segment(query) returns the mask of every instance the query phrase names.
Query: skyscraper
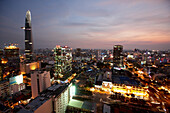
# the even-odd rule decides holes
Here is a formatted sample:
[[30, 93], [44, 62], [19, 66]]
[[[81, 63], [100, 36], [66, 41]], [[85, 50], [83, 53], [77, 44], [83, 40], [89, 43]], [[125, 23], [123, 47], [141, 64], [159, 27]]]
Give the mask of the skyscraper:
[[28, 63], [31, 59], [32, 60], [33, 46], [32, 32], [31, 23], [31, 13], [29, 10], [26, 12], [25, 25], [25, 49], [26, 59]]
[[31, 84], [32, 98], [33, 98], [37, 97], [39, 93], [51, 86], [50, 79], [50, 72], [44, 71], [35, 71], [31, 73]]
[[66, 72], [71, 72], [72, 68], [71, 61], [72, 63], [72, 50], [71, 48], [66, 46], [62, 47], [58, 45], [54, 48], [55, 62], [55, 78], [62, 78], [63, 76], [62, 74]]
[[13, 71], [12, 70], [16, 73], [14, 74], [19, 74], [20, 66], [20, 61], [19, 52], [19, 48], [12, 44], [10, 45], [5, 47], [4, 50], [4, 56], [8, 61], [6, 67], [7, 68], [8, 66], [9, 70]]
[[123, 55], [122, 54], [123, 50], [123, 46], [121, 45], [114, 45], [113, 50], [113, 60], [114, 66], [121, 67], [123, 66]]

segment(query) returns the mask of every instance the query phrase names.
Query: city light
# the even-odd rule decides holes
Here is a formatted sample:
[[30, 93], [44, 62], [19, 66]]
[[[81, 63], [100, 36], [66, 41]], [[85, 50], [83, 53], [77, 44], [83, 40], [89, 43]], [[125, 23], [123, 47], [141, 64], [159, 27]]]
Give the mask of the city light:
[[[43, 1], [35, 3], [31, 1], [29, 3], [14, 1], [9, 2], [5, 1], [1, 2], [2, 11], [0, 29], [1, 44], [0, 51], [0, 112], [5, 113], [9, 112], [16, 113], [42, 113], [70, 113], [79, 112], [98, 113], [102, 112], [107, 113], [112, 112], [127, 113], [149, 112], [158, 113], [170, 113], [170, 61], [170, 48], [169, 39], [170, 35], [169, 31], [170, 25], [169, 20], [170, 14], [168, 9], [169, 1], [167, 0], [157, 2], [153, 1], [145, 1], [122, 2], [121, 0], [103, 1], [98, 1], [92, 2], [91, 0], [83, 1], [75, 1], [67, 2], [57, 1]], [[28, 7], [33, 11], [27, 10], [24, 15], [23, 11]], [[41, 7], [46, 6], [51, 8]]]
[[19, 48], [13, 45], [9, 45], [11, 46], [6, 46], [5, 49], [19, 49]]

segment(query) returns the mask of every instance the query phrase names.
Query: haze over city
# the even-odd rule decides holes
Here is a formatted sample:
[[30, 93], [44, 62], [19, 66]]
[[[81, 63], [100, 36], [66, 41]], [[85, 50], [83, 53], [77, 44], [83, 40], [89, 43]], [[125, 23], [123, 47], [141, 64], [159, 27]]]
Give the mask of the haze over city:
[[30, 9], [32, 16], [32, 28], [33, 40], [35, 49], [40, 48], [54, 48], [56, 44], [61, 45], [67, 45], [73, 48], [77, 48], [78, 47], [82, 48], [103, 49], [112, 49], [113, 45], [120, 44], [124, 46], [124, 49], [132, 49], [136, 48], [143, 49], [151, 49], [168, 50], [170, 47], [170, 12], [170, 0], [141, 0], [143, 1], [135, 0], [87, 0], [83, 1], [77, 0], [69, 0], [71, 1], [59, 0], [55, 1], [55, 0], [48, 1], [42, 0], [35, 1], [31, 0], [19, 0], [15, 1], [9, 0], [2, 0], [0, 3], [0, 37], [1, 41], [0, 42], [1, 48], [3, 48], [5, 42], [6, 44], [13, 43], [17, 43], [20, 48], [24, 49], [24, 31], [20, 28], [24, 26], [24, 22], [25, 12]]

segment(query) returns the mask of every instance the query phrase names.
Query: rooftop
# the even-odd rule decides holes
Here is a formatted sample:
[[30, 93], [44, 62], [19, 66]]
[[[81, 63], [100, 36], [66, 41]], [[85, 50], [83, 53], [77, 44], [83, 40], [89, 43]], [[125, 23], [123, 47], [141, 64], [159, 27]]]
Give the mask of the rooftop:
[[11, 46], [6, 46], [5, 49], [19, 49], [19, 48], [13, 45], [9, 45]]
[[68, 106], [77, 108], [81, 109], [85, 109], [90, 111], [93, 110], [94, 110], [94, 103], [87, 101], [82, 101], [73, 99], [69, 102]]
[[24, 107], [26, 108], [21, 109], [18, 113], [32, 113], [37, 109], [43, 104], [47, 101], [53, 97], [56, 97], [61, 94], [64, 90], [64, 89], [68, 87], [68, 85], [64, 85], [54, 84], [54, 85], [48, 88], [42, 92], [41, 92], [39, 96], [38, 96], [34, 99], [28, 104]]

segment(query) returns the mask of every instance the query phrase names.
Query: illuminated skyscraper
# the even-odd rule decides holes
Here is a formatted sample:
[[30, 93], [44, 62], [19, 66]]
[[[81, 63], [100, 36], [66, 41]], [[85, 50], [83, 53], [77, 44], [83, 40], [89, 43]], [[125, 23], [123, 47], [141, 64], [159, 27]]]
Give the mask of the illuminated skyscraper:
[[31, 59], [32, 60], [33, 46], [32, 32], [31, 23], [31, 13], [29, 10], [26, 12], [25, 25], [25, 49], [26, 59], [28, 63]]
[[113, 60], [114, 66], [121, 67], [123, 66], [123, 55], [122, 54], [123, 50], [123, 46], [121, 45], [114, 45], [113, 50]]
[[58, 45], [54, 48], [55, 62], [55, 78], [62, 78], [63, 74], [62, 76], [62, 73], [71, 71], [72, 69], [72, 64], [71, 66], [72, 58], [72, 51], [71, 51], [72, 49], [66, 46], [62, 47]]

